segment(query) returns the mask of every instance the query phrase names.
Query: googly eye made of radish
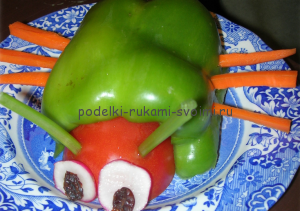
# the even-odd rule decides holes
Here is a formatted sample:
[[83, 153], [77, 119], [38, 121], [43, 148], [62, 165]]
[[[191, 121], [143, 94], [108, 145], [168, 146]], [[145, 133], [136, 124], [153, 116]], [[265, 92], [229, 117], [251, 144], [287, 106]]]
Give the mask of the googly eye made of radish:
[[99, 178], [98, 193], [98, 197], [101, 204], [105, 210], [117, 210], [140, 211], [147, 205], [150, 191], [151, 187], [151, 178], [147, 171], [137, 166], [125, 161], [121, 160], [117, 160], [111, 162], [104, 166], [100, 172]]
[[76, 161], [59, 161], [54, 164], [54, 179], [55, 187], [68, 197], [72, 201], [79, 200], [85, 202], [90, 202], [95, 199], [97, 194], [95, 181], [92, 173], [86, 165], [80, 162]]

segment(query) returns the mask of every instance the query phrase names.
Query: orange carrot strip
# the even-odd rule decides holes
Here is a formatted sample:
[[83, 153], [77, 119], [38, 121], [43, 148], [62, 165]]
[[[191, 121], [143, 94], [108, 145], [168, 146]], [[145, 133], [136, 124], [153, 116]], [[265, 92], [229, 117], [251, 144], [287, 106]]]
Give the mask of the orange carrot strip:
[[296, 53], [296, 49], [292, 49], [278, 50], [262, 52], [257, 52], [245, 54], [241, 53], [236, 53], [220, 55], [219, 58], [219, 66], [224, 67], [241, 66], [252, 65], [265, 62], [272, 61], [285, 58], [286, 57], [290, 56]]
[[39, 86], [43, 87], [45, 86], [47, 81], [50, 74], [51, 73], [41, 72], [27, 72], [23, 73], [16, 73], [6, 74], [0, 75], [0, 84], [19, 84], [26, 85]]
[[4, 49], [0, 49], [0, 61], [2, 62], [6, 62], [15, 64], [32, 66], [49, 68], [53, 68], [57, 60], [57, 58], [48, 57], [22, 52], [12, 50]]
[[20, 22], [16, 22], [14, 23], [9, 25], [10, 33], [10, 34], [38, 45], [43, 46], [54, 49], [57, 49], [63, 51], [70, 41], [70, 39], [63, 37], [59, 35], [54, 32], [47, 31], [40, 29], [24, 24]]
[[226, 89], [232, 87], [255, 86], [266, 86], [275, 87], [288, 88], [292, 88], [296, 87], [297, 77], [298, 71], [262, 71], [260, 72], [252, 72], [234, 73], [230, 73], [212, 76], [211, 80], [216, 90], [217, 89]]
[[227, 116], [232, 116], [232, 117], [241, 119], [253, 122], [257, 124], [264, 125], [264, 126], [279, 130], [288, 133], [290, 132], [291, 122], [291, 120], [277, 117], [271, 116], [264, 114], [257, 113], [237, 108], [229, 106], [216, 103], [213, 103], [212, 110], [213, 114], [215, 114]]

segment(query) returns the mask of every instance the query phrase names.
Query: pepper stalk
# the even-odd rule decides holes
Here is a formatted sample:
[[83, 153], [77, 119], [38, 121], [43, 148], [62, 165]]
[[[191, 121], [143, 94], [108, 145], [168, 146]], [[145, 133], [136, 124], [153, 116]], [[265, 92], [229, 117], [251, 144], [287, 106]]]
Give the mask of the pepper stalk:
[[179, 116], [175, 113], [172, 113], [169, 118], [158, 127], [142, 144], [138, 147], [140, 154], [144, 157], [163, 141], [170, 136], [181, 126], [187, 122], [192, 118], [191, 113], [190, 111], [196, 108], [197, 104], [195, 100], [189, 100], [182, 102], [178, 109], [177, 110], [181, 109], [187, 111], [189, 115], [184, 115], [184, 114]]
[[11, 110], [27, 119], [37, 125], [43, 129], [51, 135], [54, 139], [58, 141], [65, 146], [76, 155], [79, 152], [81, 148], [81, 144], [71, 135], [60, 126], [56, 123], [44, 115], [35, 110], [27, 105], [24, 104], [6, 93], [0, 92], [0, 104], [1, 104]]

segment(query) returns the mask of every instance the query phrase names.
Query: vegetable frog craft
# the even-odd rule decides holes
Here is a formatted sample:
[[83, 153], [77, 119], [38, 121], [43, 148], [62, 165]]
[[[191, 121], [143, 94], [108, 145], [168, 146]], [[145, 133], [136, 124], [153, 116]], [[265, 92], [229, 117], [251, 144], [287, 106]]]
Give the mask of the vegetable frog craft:
[[[196, 1], [135, 1], [103, 1], [94, 6], [85, 17], [75, 36], [60, 57], [52, 71], [44, 91], [43, 98], [42, 112], [68, 131], [70, 131], [83, 124], [88, 124], [113, 119], [117, 115], [94, 115], [95, 109], [107, 110], [118, 109], [119, 116], [122, 108], [124, 118], [132, 122], [165, 122], [170, 116], [166, 112], [156, 115], [138, 114], [142, 111], [165, 109], [169, 112], [176, 112], [181, 103], [192, 98], [205, 109], [210, 109], [212, 102], [212, 97], [208, 98], [208, 86], [202, 71], [204, 67], [208, 74], [219, 73], [218, 61], [219, 49], [219, 39], [214, 22], [209, 12], [200, 4]], [[218, 140], [218, 134], [214, 137], [212, 131], [219, 127], [211, 127], [204, 133], [205, 128], [210, 125], [210, 115], [203, 116], [197, 115], [188, 124], [183, 126], [173, 135], [173, 139], [188, 139], [188, 143], [175, 146], [175, 155], [176, 171], [179, 176], [186, 178], [205, 172], [214, 166], [217, 160]], [[160, 193], [164, 190], [172, 180], [173, 172], [161, 188]], [[85, 115], [88, 110], [93, 112], [92, 116]], [[194, 158], [189, 158], [191, 153], [195, 153]], [[133, 108], [136, 112], [129, 112]], [[168, 127], [174, 127], [171, 123]], [[189, 153], [188, 148], [193, 149]], [[167, 134], [164, 139], [171, 135]], [[203, 136], [207, 138], [202, 141]], [[179, 140], [183, 142], [187, 140]]]
[[[218, 65], [218, 57], [220, 48], [218, 35], [214, 21], [209, 12], [200, 4], [196, 1], [184, 1], [180, 0], [172, 1], [154, 1], [128, 0], [126, 1], [106, 1], [100, 2], [89, 11], [73, 39], [64, 51], [55, 65], [47, 82], [43, 96], [42, 113], [49, 117], [69, 132], [82, 124], [89, 124], [116, 118], [116, 114], [109, 114], [110, 109], [116, 111], [126, 119], [132, 122], [164, 122], [170, 117], [169, 113], [176, 112], [180, 104], [192, 98], [198, 105], [197, 109], [211, 109], [213, 97], [209, 92], [205, 74], [212, 75], [220, 72]], [[218, 136], [214, 140], [212, 132], [208, 132], [215, 128], [209, 127], [211, 119], [209, 115], [197, 115], [186, 124], [182, 126], [174, 133], [171, 139], [182, 142], [186, 142], [200, 154], [206, 153], [206, 157], [182, 158], [185, 145], [176, 146], [175, 151], [176, 172], [180, 177], [188, 178], [206, 171], [214, 166], [217, 160]], [[207, 137], [205, 145], [201, 147], [203, 135]], [[104, 109], [108, 110], [107, 114], [102, 114]], [[100, 109], [100, 114], [97, 115], [96, 109]], [[149, 109], [148, 114], [141, 113]], [[87, 115], [91, 110], [93, 115]], [[167, 127], [173, 127], [172, 123]], [[203, 131], [208, 127], [207, 132]], [[166, 138], [171, 135], [167, 134]]]
[[[101, 175], [105, 175], [103, 169], [110, 169], [111, 164], [124, 165], [113, 161], [122, 160], [140, 167], [149, 173], [151, 180], [150, 199], [154, 198], [167, 188], [173, 177], [175, 169], [178, 176], [185, 179], [207, 171], [215, 166], [218, 156], [220, 116], [211, 115], [211, 109], [215, 107], [215, 112], [222, 115], [222, 107], [218, 104], [223, 102], [224, 92], [229, 86], [222, 87], [226, 82], [231, 86], [231, 80], [241, 81], [239, 86], [262, 85], [288, 87], [295, 87], [296, 73], [291, 71], [278, 73], [250, 73], [246, 75], [234, 74], [218, 77], [222, 72], [221, 66], [225, 66], [226, 59], [220, 57], [221, 49], [218, 33], [212, 15], [196, 0], [104, 0], [92, 7], [84, 19], [71, 42], [64, 38], [60, 38], [67, 47], [62, 47], [63, 52], [58, 60], [36, 57], [32, 58], [38, 64], [53, 68], [49, 77], [46, 72], [40, 74], [40, 80], [47, 81], [43, 95], [42, 114], [38, 114], [38, 119], [45, 119], [44, 123], [29, 118], [35, 115], [33, 111], [24, 112], [22, 105], [15, 105], [13, 100], [0, 93], [0, 103], [40, 125], [57, 141], [56, 155], [63, 151], [64, 145], [68, 147], [64, 153], [64, 160], [76, 160], [86, 164], [82, 169], [89, 168], [95, 178], [99, 191], [106, 186], [101, 186]], [[251, 121], [266, 117], [265, 124], [288, 132], [290, 125], [289, 120], [255, 114], [250, 115], [246, 111], [234, 110], [236, 117], [243, 118], [248, 115], [252, 117]], [[2, 61], [10, 62], [10, 50], [1, 50]], [[293, 54], [290, 51], [283, 55], [273, 54], [266, 59], [274, 60]], [[25, 31], [28, 40], [35, 29], [28, 29], [20, 25], [18, 30]], [[22, 81], [6, 79], [0, 77], [0, 83], [22, 83]], [[31, 60], [28, 56], [26, 61], [17, 61], [22, 65]], [[56, 37], [57, 35], [45, 33], [44, 37]], [[18, 57], [27, 55], [26, 53], [18, 52]], [[216, 94], [218, 88], [225, 90]], [[31, 77], [28, 73], [21, 76]], [[99, 201], [106, 200], [105, 195]], [[17, 27], [12, 32], [17, 34]], [[32, 74], [38, 77], [38, 72]], [[64, 167], [64, 162], [58, 165]], [[261, 80], [254, 79], [261, 76]]]

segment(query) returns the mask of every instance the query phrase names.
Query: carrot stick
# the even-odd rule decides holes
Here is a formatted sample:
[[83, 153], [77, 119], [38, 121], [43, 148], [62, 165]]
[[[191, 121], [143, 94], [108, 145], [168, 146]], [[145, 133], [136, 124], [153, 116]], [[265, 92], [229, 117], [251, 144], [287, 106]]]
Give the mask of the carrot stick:
[[241, 119], [253, 122], [257, 124], [264, 125], [264, 126], [279, 130], [288, 133], [290, 132], [291, 122], [291, 120], [277, 117], [275, 117], [264, 114], [257, 113], [237, 108], [229, 106], [216, 103], [213, 103], [212, 110], [213, 114], [215, 114], [227, 116], [232, 116], [232, 117]]
[[219, 58], [219, 66], [222, 67], [242, 66], [251, 65], [281, 59], [290, 56], [296, 53], [296, 49], [295, 48], [293, 49], [278, 50], [262, 52], [247, 53], [249, 54], [236, 53], [220, 55]]
[[49, 68], [53, 68], [57, 60], [57, 58], [48, 57], [21, 52], [12, 50], [4, 49], [0, 49], [0, 61], [2, 62], [6, 62], [15, 64], [32, 66]]
[[230, 73], [212, 76], [211, 80], [216, 90], [217, 89], [226, 89], [231, 87], [254, 86], [266, 86], [275, 87], [288, 88], [292, 88], [296, 87], [297, 77], [298, 71], [262, 71], [260, 72], [252, 72], [234, 73]]
[[40, 29], [24, 24], [20, 22], [16, 22], [14, 23], [9, 25], [10, 33], [10, 34], [38, 45], [43, 46], [54, 49], [57, 49], [63, 51], [70, 41], [70, 39], [65, 38], [53, 32], [47, 31]]
[[39, 86], [43, 87], [45, 86], [47, 81], [50, 74], [51, 73], [41, 72], [27, 72], [23, 73], [16, 73], [6, 74], [0, 75], [0, 84], [19, 84], [26, 85]]

